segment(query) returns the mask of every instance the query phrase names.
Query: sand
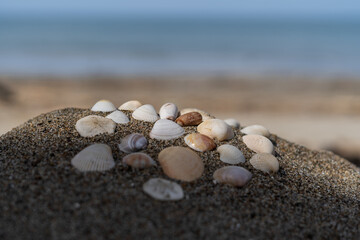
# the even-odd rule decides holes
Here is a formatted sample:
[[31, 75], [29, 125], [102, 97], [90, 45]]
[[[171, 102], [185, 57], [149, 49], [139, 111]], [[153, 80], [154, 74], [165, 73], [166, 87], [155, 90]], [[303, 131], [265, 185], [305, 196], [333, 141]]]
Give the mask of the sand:
[[[152, 124], [133, 120], [127, 125], [118, 125], [114, 134], [105, 134], [90, 138], [81, 138], [74, 128], [77, 119], [94, 113], [84, 109], [69, 108], [40, 115], [0, 137], [0, 239], [210, 239], [358, 239], [360, 235], [360, 175], [358, 167], [328, 151], [313, 151], [301, 146], [287, 141], [275, 135], [271, 135], [270, 139], [275, 145], [275, 152], [280, 164], [280, 171], [271, 175], [255, 170], [248, 161], [254, 153], [245, 146], [241, 140], [241, 133], [236, 131], [234, 140], [223, 142], [238, 146], [243, 152], [247, 161], [240, 165], [253, 173], [253, 178], [245, 187], [239, 188], [214, 183], [212, 177], [213, 172], [226, 164], [218, 160], [218, 153], [213, 151], [199, 154], [205, 163], [205, 171], [202, 177], [194, 182], [188, 183], [177, 181], [184, 188], [185, 196], [183, 200], [172, 202], [165, 202], [154, 200], [142, 191], [142, 184], [152, 177], [167, 178], [159, 166], [143, 170], [133, 170], [122, 165], [120, 161], [124, 154], [119, 152], [116, 145], [122, 137], [133, 132], [142, 132], [147, 138]], [[116, 164], [113, 169], [102, 173], [80, 173], [70, 163], [72, 157], [91, 143], [105, 143], [111, 146]], [[156, 160], [158, 152], [165, 147], [175, 145], [185, 145], [181, 138], [176, 140], [162, 141], [149, 139], [148, 153]], [[186, 132], [193, 132], [195, 127], [186, 127]]]

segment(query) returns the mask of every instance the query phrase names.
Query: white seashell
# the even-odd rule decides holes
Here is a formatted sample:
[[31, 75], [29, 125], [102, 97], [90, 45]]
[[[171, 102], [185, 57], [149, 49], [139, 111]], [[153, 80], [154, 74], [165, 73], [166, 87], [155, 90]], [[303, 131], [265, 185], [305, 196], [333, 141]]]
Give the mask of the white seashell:
[[223, 120], [226, 122], [224, 123], [226, 123], [233, 128], [238, 129], [240, 128], [240, 124], [236, 119], [230, 118], [228, 119]]
[[175, 120], [178, 116], [179, 112], [177, 106], [175, 104], [171, 103], [165, 103], [160, 109], [159, 114], [161, 119], [166, 119], [170, 120], [175, 121]]
[[129, 135], [128, 135], [122, 139], [120, 144], [118, 144], [119, 149], [124, 152], [126, 153], [130, 153], [139, 151], [145, 149], [146, 149], [148, 142], [146, 138], [142, 135], [138, 133], [133, 133]]
[[126, 155], [122, 160], [124, 164], [129, 165], [134, 168], [139, 168], [141, 169], [150, 167], [156, 165], [155, 161], [148, 155], [144, 153], [131, 153], [133, 154]]
[[234, 133], [232, 128], [222, 120], [218, 119], [208, 119], [202, 123], [197, 127], [197, 131], [211, 138], [215, 138], [219, 140], [220, 141], [232, 139], [234, 137]]
[[129, 122], [129, 120], [127, 116], [122, 112], [118, 110], [116, 110], [110, 114], [105, 117], [108, 118], [112, 120], [116, 123], [121, 124], [125, 124]]
[[227, 166], [219, 169], [215, 171], [213, 175], [214, 179], [218, 182], [227, 184], [238, 187], [244, 186], [252, 177], [252, 175], [249, 171], [244, 168], [236, 166]]
[[247, 127], [246, 127], [242, 129], [241, 128], [241, 132], [248, 135], [252, 134], [253, 135], [261, 135], [265, 137], [269, 137], [270, 136], [270, 132], [264, 127], [260, 125], [252, 125]]
[[134, 119], [148, 122], [154, 122], [158, 120], [159, 118], [154, 107], [153, 106], [149, 104], [145, 104], [136, 109], [132, 114], [132, 116]]
[[180, 111], [180, 115], [183, 115], [190, 112], [197, 112], [201, 114], [202, 116], [202, 120], [204, 121], [209, 119], [213, 119], [216, 118], [212, 116], [208, 113], [202, 110], [194, 108], [185, 108]]
[[114, 167], [115, 163], [113, 158], [111, 149], [108, 145], [104, 144], [94, 144], [87, 147], [80, 152], [71, 160], [71, 164], [77, 169], [82, 172], [93, 171], [105, 171], [110, 169]]
[[99, 112], [111, 112], [116, 110], [116, 108], [110, 101], [106, 100], [101, 100], [96, 103], [95, 104], [91, 109], [92, 111]]
[[135, 100], [130, 100], [132, 101], [128, 101], [122, 104], [118, 109], [120, 110], [124, 110], [133, 111], [140, 107], [142, 105], [139, 101]]
[[231, 164], [245, 163], [245, 158], [242, 152], [236, 147], [231, 145], [226, 144], [218, 147], [217, 150], [220, 154], [220, 160], [226, 163]]
[[242, 137], [243, 141], [246, 145], [246, 146], [252, 150], [257, 153], [268, 153], [273, 154], [274, 152], [274, 147], [271, 141], [265, 137], [260, 135], [246, 135]]
[[82, 118], [78, 120], [75, 127], [79, 134], [83, 137], [92, 137], [96, 135], [104, 133], [108, 133], [110, 134], [114, 133], [116, 125], [115, 122], [110, 119], [95, 115], [89, 115], [89, 116]]
[[180, 185], [174, 182], [159, 178], [153, 178], [149, 180], [143, 185], [143, 191], [150, 196], [155, 199], [164, 201], [179, 200], [183, 198], [184, 197], [184, 193]]
[[183, 128], [174, 122], [166, 119], [161, 119], [157, 121], [156, 121], [150, 133], [150, 137], [153, 138], [161, 140], [168, 140], [177, 138], [183, 135], [185, 132]]
[[267, 173], [273, 172], [277, 172], [279, 169], [279, 163], [277, 159], [272, 154], [266, 153], [258, 153], [260, 154], [255, 154], [250, 160], [251, 165], [256, 169], [260, 170]]

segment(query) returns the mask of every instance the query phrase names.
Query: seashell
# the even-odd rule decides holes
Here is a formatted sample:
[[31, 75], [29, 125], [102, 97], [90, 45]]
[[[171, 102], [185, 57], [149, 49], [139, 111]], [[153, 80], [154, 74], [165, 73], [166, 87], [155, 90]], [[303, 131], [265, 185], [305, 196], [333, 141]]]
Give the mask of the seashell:
[[206, 120], [197, 127], [197, 131], [211, 138], [215, 138], [219, 140], [220, 141], [232, 139], [234, 135], [233, 129], [222, 120], [218, 119], [209, 119], [207, 120]]
[[172, 103], [165, 103], [160, 109], [159, 114], [161, 119], [166, 119], [174, 121], [177, 117], [179, 113], [178, 109], [176, 105]]
[[184, 130], [184, 129], [177, 124], [172, 121], [165, 119], [161, 119], [157, 121], [156, 121], [149, 135], [152, 138], [160, 140], [168, 140], [177, 138], [183, 135], [185, 131]]
[[128, 135], [122, 139], [120, 144], [118, 144], [119, 149], [123, 152], [128, 153], [136, 152], [141, 150], [146, 149], [148, 142], [146, 138], [141, 134], [137, 133], [133, 133], [129, 135]]
[[93, 171], [105, 171], [110, 169], [114, 167], [115, 163], [113, 158], [111, 149], [108, 145], [104, 144], [92, 144], [81, 151], [71, 160], [71, 164], [77, 169], [82, 172]]
[[158, 161], [159, 161], [164, 172], [168, 177], [184, 181], [189, 181], [187, 182], [193, 181], [199, 178], [202, 174], [204, 170], [204, 165], [200, 157], [193, 151], [187, 148], [181, 147], [168, 147], [161, 151], [158, 156]]
[[122, 160], [124, 164], [129, 165], [134, 168], [139, 168], [141, 169], [150, 167], [156, 165], [155, 161], [148, 155], [144, 153], [131, 153], [133, 154], [126, 155]]
[[249, 149], [250, 149], [257, 153], [269, 153], [273, 154], [274, 152], [274, 147], [271, 141], [265, 137], [260, 135], [246, 135], [242, 137], [243, 141]]
[[230, 118], [228, 119], [223, 120], [226, 122], [224, 123], [226, 123], [233, 128], [238, 129], [240, 128], [240, 124], [236, 119]]
[[111, 134], [114, 133], [116, 125], [115, 122], [110, 119], [95, 115], [89, 115], [77, 121], [75, 127], [79, 134], [83, 137], [92, 137], [98, 135], [98, 134], [107, 133]]
[[116, 108], [110, 101], [106, 100], [101, 100], [97, 102], [96, 102], [94, 106], [90, 109], [93, 111], [98, 112], [111, 112], [116, 110]]
[[258, 153], [260, 154], [255, 154], [250, 160], [251, 165], [256, 169], [260, 170], [267, 173], [273, 172], [277, 172], [279, 169], [279, 163], [277, 159], [272, 154], [266, 153]]
[[215, 142], [210, 138], [205, 135], [198, 133], [192, 133], [185, 136], [184, 140], [187, 145], [191, 148], [195, 150], [200, 152], [209, 151], [215, 148], [216, 146]]
[[215, 171], [213, 175], [214, 179], [218, 182], [228, 184], [233, 186], [240, 187], [244, 186], [252, 177], [252, 175], [249, 171], [244, 168], [236, 166], [225, 166]]
[[202, 110], [194, 108], [185, 108], [180, 111], [180, 115], [183, 115], [190, 112], [197, 112], [201, 114], [202, 116], [202, 120], [204, 121], [209, 119], [213, 119], [216, 118], [212, 116], [208, 113]]
[[158, 120], [159, 118], [154, 107], [153, 106], [149, 104], [145, 104], [136, 109], [132, 114], [132, 116], [134, 119], [148, 122], [154, 122]]
[[142, 105], [139, 101], [135, 100], [130, 100], [132, 101], [128, 101], [122, 104], [118, 109], [120, 110], [124, 110], [133, 111], [140, 107]]
[[223, 162], [230, 164], [234, 164], [243, 163], [245, 162], [245, 158], [242, 152], [236, 147], [231, 145], [226, 144], [218, 147], [217, 150], [220, 154], [220, 160]]
[[253, 135], [261, 135], [265, 137], [269, 137], [270, 136], [270, 132], [264, 127], [260, 125], [252, 125], [247, 127], [246, 127], [242, 129], [241, 128], [241, 132], [248, 135], [252, 134]]
[[116, 123], [121, 124], [125, 124], [129, 122], [129, 120], [127, 116], [122, 112], [118, 110], [116, 110], [110, 114], [105, 117], [108, 118], [112, 120]]
[[183, 198], [184, 197], [184, 193], [181, 186], [178, 184], [174, 182], [167, 180], [159, 178], [153, 178], [144, 183], [143, 186], [143, 191], [150, 196], [155, 199], [163, 201], [179, 200]]
[[178, 117], [175, 122], [181, 126], [196, 126], [202, 122], [202, 116], [200, 113], [196, 112], [191, 112], [184, 114]]

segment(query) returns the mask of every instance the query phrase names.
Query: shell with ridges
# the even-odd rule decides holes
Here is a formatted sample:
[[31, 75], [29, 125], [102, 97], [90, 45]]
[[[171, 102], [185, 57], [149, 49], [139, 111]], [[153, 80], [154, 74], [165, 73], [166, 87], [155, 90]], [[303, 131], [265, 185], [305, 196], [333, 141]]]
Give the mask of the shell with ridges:
[[202, 121], [202, 116], [200, 113], [196, 112], [190, 112], [185, 114], [184, 114], [178, 117], [175, 122], [181, 126], [195, 126], [199, 125]]
[[247, 184], [248, 181], [252, 178], [252, 174], [247, 170], [244, 168], [236, 166], [225, 166], [215, 171], [213, 175], [214, 179], [218, 182], [227, 184], [238, 187], [241, 187]]
[[105, 171], [110, 169], [114, 167], [115, 163], [113, 158], [111, 149], [108, 145], [104, 144], [94, 144], [87, 147], [80, 152], [71, 160], [71, 164], [77, 169], [82, 172], [93, 171]]
[[204, 170], [204, 165], [200, 157], [193, 151], [188, 148], [180, 147], [168, 147], [161, 151], [158, 156], [158, 160], [164, 172], [168, 177], [184, 181], [193, 181], [199, 178], [202, 174]]
[[226, 163], [231, 164], [245, 163], [245, 158], [243, 154], [237, 147], [227, 144], [226, 144], [218, 147], [217, 150], [220, 154], [220, 160]]
[[153, 106], [149, 104], [145, 104], [136, 109], [132, 114], [132, 116], [134, 119], [148, 122], [154, 122], [158, 120], [159, 118], [154, 107]]
[[153, 178], [144, 183], [143, 186], [143, 191], [150, 196], [155, 199], [163, 201], [173, 201], [183, 199], [184, 195], [183, 191], [180, 185], [174, 182], [167, 180], [159, 178]]
[[271, 141], [265, 137], [260, 135], [246, 135], [242, 137], [243, 141], [249, 149], [250, 149], [257, 153], [268, 153], [273, 154], [274, 152], [274, 147]]
[[127, 154], [124, 158], [123, 156], [122, 162], [126, 165], [128, 165], [134, 168], [139, 168], [141, 169], [150, 167], [156, 165], [155, 161], [148, 155], [144, 153], [132, 153], [128, 155]]
[[192, 133], [185, 136], [184, 140], [187, 145], [191, 148], [195, 150], [200, 152], [209, 151], [215, 148], [216, 146], [215, 142], [210, 138], [205, 135], [198, 133]]
[[92, 137], [98, 135], [98, 134], [107, 133], [111, 134], [114, 133], [116, 125], [114, 121], [110, 119], [95, 115], [89, 115], [77, 121], [75, 127], [79, 134], [83, 137]]
[[129, 122], [129, 118], [122, 112], [118, 110], [116, 110], [110, 114], [105, 117], [108, 118], [112, 120], [116, 123], [121, 124], [125, 124]]
[[185, 108], [180, 111], [180, 115], [183, 115], [190, 112], [197, 112], [201, 114], [202, 116], [202, 120], [204, 121], [209, 119], [213, 119], [216, 118], [212, 116], [208, 113], [202, 110], [195, 108]]
[[183, 135], [185, 131], [184, 130], [183, 128], [174, 122], [166, 119], [161, 119], [157, 121], [156, 121], [149, 135], [152, 138], [160, 140], [168, 140], [177, 138]]
[[247, 127], [246, 127], [242, 129], [241, 128], [241, 132], [248, 135], [252, 134], [253, 135], [261, 135], [265, 137], [269, 137], [270, 136], [270, 132], [264, 126], [258, 125], [252, 125]]
[[116, 110], [116, 108], [110, 101], [106, 100], [101, 100], [97, 102], [96, 102], [94, 106], [90, 109], [93, 111], [98, 112], [111, 112]]
[[166, 119], [174, 121], [177, 117], [179, 113], [177, 106], [173, 103], [166, 103], [160, 108], [159, 113], [161, 119]]
[[226, 122], [224, 123], [226, 123], [233, 128], [238, 129], [240, 128], [240, 124], [236, 119], [230, 118], [228, 119], [223, 120]]
[[260, 170], [267, 173], [273, 172], [277, 172], [279, 169], [279, 163], [277, 159], [272, 154], [266, 153], [258, 153], [260, 154], [255, 154], [250, 160], [250, 164], [256, 169]]
[[137, 133], [133, 133], [129, 135], [128, 135], [122, 139], [120, 144], [118, 144], [119, 149], [123, 152], [128, 153], [136, 152], [141, 150], [146, 149], [148, 142], [146, 138], [141, 134]]
[[232, 139], [234, 137], [234, 133], [232, 128], [222, 120], [218, 119], [210, 119], [206, 120], [197, 127], [197, 131], [211, 138], [215, 138], [219, 140], [220, 141]]
[[142, 105], [142, 103], [136, 100], [130, 100], [132, 101], [128, 101], [122, 104], [118, 109], [121, 110], [133, 111], [135, 110]]

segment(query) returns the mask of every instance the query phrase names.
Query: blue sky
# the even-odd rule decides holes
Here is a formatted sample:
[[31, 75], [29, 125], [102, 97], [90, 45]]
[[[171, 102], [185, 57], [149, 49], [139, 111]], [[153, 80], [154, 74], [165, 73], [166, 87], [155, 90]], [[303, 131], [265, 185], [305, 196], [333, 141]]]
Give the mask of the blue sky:
[[354, 15], [352, 16], [360, 15], [360, 0], [180, 0], [130, 0], [126, 1], [116, 0], [64, 0], [60, 1], [50, 0], [0, 0], [0, 15], [33, 14], [85, 14], [111, 14], [134, 15], [138, 14], [145, 15], [171, 15], [175, 14], [214, 15], [283, 15], [338, 15], [343, 16]]

